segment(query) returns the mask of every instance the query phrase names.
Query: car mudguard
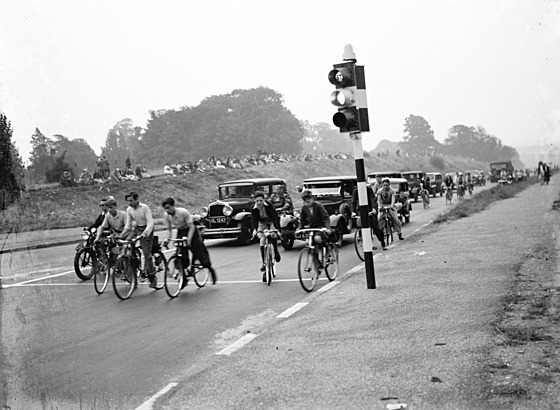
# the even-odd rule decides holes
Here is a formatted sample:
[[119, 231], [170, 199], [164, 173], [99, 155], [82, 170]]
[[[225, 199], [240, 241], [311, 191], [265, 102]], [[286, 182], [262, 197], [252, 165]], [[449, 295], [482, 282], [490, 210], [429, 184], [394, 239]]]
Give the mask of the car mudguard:
[[249, 212], [240, 212], [236, 214], [233, 219], [237, 221], [239, 221], [243, 220], [248, 217], [249, 218], [251, 218], [251, 213]]

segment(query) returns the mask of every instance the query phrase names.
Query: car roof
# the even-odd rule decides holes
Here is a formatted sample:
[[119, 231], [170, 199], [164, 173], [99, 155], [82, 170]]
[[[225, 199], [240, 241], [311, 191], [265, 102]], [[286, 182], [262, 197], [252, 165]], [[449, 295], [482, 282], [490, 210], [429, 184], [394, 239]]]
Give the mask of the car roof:
[[417, 171], [402, 171], [401, 174], [406, 174], [419, 173], [423, 173], [426, 171], [415, 170]]
[[219, 184], [219, 186], [239, 184], [254, 184], [258, 185], [273, 184], [286, 184], [286, 181], [284, 179], [276, 178], [252, 178], [250, 179], [245, 179], [230, 181], [225, 182], [221, 184]]
[[387, 178], [391, 184], [394, 183], [400, 183], [404, 182], [409, 183], [407, 182], [409, 181], [404, 178]]
[[345, 176], [333, 176], [317, 177], [305, 179], [303, 182], [305, 183], [310, 182], [322, 182], [344, 180], [352, 180], [357, 181], [357, 176], [347, 175]]
[[439, 172], [428, 172], [425, 174], [430, 175], [443, 175]]
[[368, 176], [377, 175], [397, 174], [401, 174], [403, 172], [397, 171], [378, 171], [376, 172], [372, 172], [368, 174]]

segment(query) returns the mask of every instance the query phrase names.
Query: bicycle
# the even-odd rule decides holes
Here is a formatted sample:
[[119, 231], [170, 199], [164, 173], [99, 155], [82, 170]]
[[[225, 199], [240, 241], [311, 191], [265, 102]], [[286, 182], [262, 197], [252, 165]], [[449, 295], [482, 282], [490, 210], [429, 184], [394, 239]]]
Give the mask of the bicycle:
[[457, 190], [457, 196], [460, 201], [464, 199], [465, 192], [465, 188], [463, 184], [459, 184]]
[[337, 276], [339, 268], [339, 251], [335, 244], [327, 240], [326, 232], [326, 228], [319, 229], [313, 228], [296, 230], [296, 236], [308, 242], [300, 253], [298, 261], [298, 275], [301, 286], [307, 292], [311, 292], [316, 285], [317, 281], [322, 269], [324, 269], [329, 282], [335, 280]]
[[97, 267], [93, 276], [94, 282], [94, 288], [97, 294], [103, 294], [109, 281], [110, 271], [115, 262], [116, 256], [113, 250], [116, 244], [114, 237], [110, 236], [101, 239], [105, 247], [105, 252], [102, 251], [100, 246], [96, 244], [95, 248], [97, 256]]
[[425, 210], [426, 209], [430, 207], [429, 197], [429, 193], [426, 189], [422, 189], [420, 192], [420, 196], [422, 197], [423, 206]]
[[388, 246], [394, 242], [393, 236], [394, 228], [393, 221], [391, 216], [389, 212], [390, 207], [380, 207], [379, 210], [381, 212], [382, 220], [384, 221], [383, 225], [383, 229], [382, 229], [386, 246]]
[[272, 278], [276, 276], [275, 255], [274, 247], [270, 239], [275, 239], [277, 236], [275, 231], [271, 231], [268, 229], [264, 229], [262, 232], [265, 238], [265, 258], [264, 262], [265, 268], [265, 277], [267, 285], [270, 286]]
[[453, 190], [451, 186], [447, 186], [446, 185], [445, 190], [446, 206], [448, 203], [451, 204], [453, 203]]
[[[189, 252], [189, 247], [186, 237], [174, 239], [169, 239], [169, 242], [173, 242], [175, 246], [175, 252], [166, 263], [166, 271], [164, 277], [164, 287], [169, 297], [173, 299], [178, 296], [182, 289], [187, 286], [188, 278], [192, 277], [196, 285], [200, 288], [204, 287], [208, 281], [209, 277], [209, 269], [204, 267], [199, 263], [194, 263], [194, 254], [192, 257], [192, 261], [188, 267], [183, 267], [183, 252]], [[164, 245], [167, 249], [167, 240]], [[185, 275], [185, 269], [187, 273]]]
[[468, 190], [469, 196], [472, 196], [473, 192], [473, 190], [474, 188], [472, 183], [469, 183], [468, 186]]
[[[356, 224], [357, 228], [354, 236], [354, 245], [356, 253], [358, 257], [361, 261], [365, 261], [364, 251], [363, 246], [363, 241], [361, 225], [359, 221], [361, 217], [355, 216], [356, 220]], [[372, 240], [372, 244], [375, 236], [373, 230], [370, 225], [370, 232]], [[370, 212], [368, 215], [376, 217], [374, 213]]]
[[[137, 237], [130, 240], [117, 240], [117, 243], [122, 246], [122, 250], [116, 262], [112, 267], [111, 271], [113, 287], [116, 295], [120, 300], [125, 300], [131, 297], [138, 284], [138, 281], [143, 282], [148, 279], [148, 274], [145, 269], [141, 269], [141, 257], [140, 250], [134, 245], [141, 237]], [[165, 275], [167, 270], [165, 257], [162, 252], [156, 236], [154, 236], [154, 246], [152, 251], [152, 255], [154, 260], [154, 275], [157, 282], [154, 288], [158, 290], [162, 288], [165, 277], [159, 278], [161, 274]]]

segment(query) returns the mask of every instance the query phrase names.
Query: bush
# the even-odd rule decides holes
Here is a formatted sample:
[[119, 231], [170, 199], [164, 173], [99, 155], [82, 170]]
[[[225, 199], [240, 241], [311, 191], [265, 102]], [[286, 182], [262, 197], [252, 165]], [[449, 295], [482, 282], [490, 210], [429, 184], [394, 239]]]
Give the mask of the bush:
[[436, 156], [431, 156], [429, 160], [430, 165], [431, 165], [435, 168], [443, 171], [445, 168], [445, 163], [443, 158]]

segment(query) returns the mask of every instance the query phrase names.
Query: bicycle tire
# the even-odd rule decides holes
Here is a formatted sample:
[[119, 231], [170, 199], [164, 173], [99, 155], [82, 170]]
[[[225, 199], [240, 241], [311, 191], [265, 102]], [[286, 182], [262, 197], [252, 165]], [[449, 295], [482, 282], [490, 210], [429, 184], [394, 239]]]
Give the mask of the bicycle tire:
[[167, 294], [172, 299], [178, 296], [182, 290], [184, 279], [182, 262], [180, 258], [174, 255], [167, 261], [167, 268], [164, 277], [164, 287]]
[[298, 275], [300, 283], [302, 287], [306, 292], [310, 292], [314, 289], [318, 279], [318, 273], [316, 264], [314, 260], [314, 250], [306, 246], [300, 253], [298, 260]]
[[130, 258], [119, 258], [113, 267], [111, 271], [113, 287], [116, 296], [121, 300], [126, 300], [131, 297], [136, 287], [137, 282], [136, 271], [132, 265]]
[[167, 273], [167, 266], [166, 259], [164, 255], [161, 251], [157, 251], [152, 254], [153, 260], [154, 270], [154, 274], [156, 278], [156, 286], [153, 288], [158, 291], [164, 287], [164, 283]]
[[268, 242], [265, 248], [265, 270], [266, 282], [269, 287], [271, 283], [273, 275], [273, 264], [274, 266], [273, 246], [269, 243]]
[[74, 269], [76, 274], [81, 280], [85, 281], [91, 279], [95, 272], [96, 265], [97, 260], [95, 252], [91, 247], [86, 247], [81, 249], [75, 254], [74, 261]]
[[363, 241], [362, 237], [361, 228], [358, 228], [355, 233], [354, 238], [354, 245], [356, 253], [358, 257], [361, 261], [365, 261], [364, 251], [363, 246]]
[[98, 295], [102, 294], [105, 291], [109, 281], [110, 272], [111, 266], [110, 259], [105, 263], [98, 261], [98, 267], [95, 272], [93, 277], [94, 283], [94, 289]]
[[328, 244], [326, 259], [325, 264], [325, 272], [327, 277], [330, 281], [334, 281], [338, 275], [339, 269], [339, 251], [337, 247], [331, 245], [333, 244]]
[[192, 275], [196, 285], [200, 288], [204, 287], [208, 281], [210, 276], [209, 268], [205, 268], [200, 265], [193, 265], [193, 267], [194, 271]]
[[393, 235], [392, 220], [388, 217], [385, 221], [383, 231], [385, 242], [388, 247], [393, 241]]

